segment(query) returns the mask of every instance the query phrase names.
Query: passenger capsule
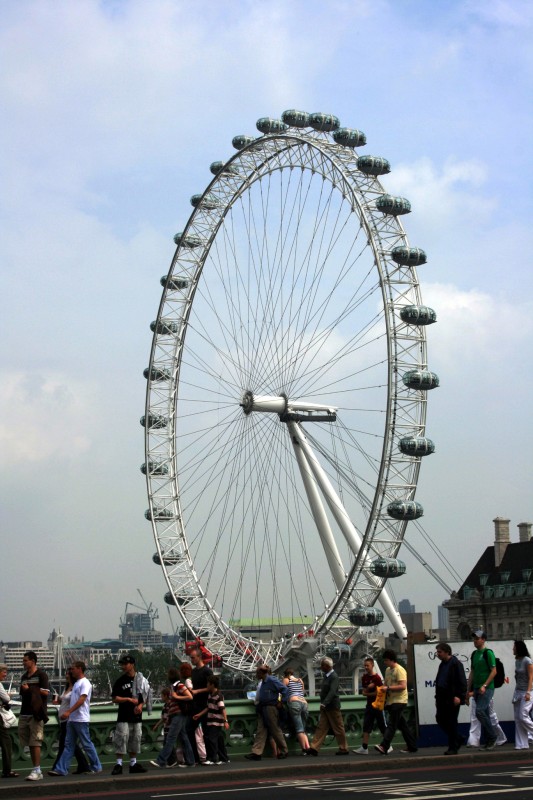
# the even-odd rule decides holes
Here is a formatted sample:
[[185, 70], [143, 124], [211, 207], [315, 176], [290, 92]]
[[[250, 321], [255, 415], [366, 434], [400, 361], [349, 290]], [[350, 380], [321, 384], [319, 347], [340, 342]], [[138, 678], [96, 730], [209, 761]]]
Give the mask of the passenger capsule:
[[156, 507], [154, 506], [152, 511], [149, 509], [146, 510], [144, 514], [145, 518], [150, 521], [155, 520], [163, 520], [172, 519], [174, 515], [171, 509], [165, 508]]
[[369, 626], [373, 627], [382, 623], [384, 619], [384, 614], [380, 609], [370, 606], [367, 607], [359, 606], [354, 609], [350, 610], [348, 614], [348, 618], [351, 624], [355, 626]]
[[412, 305], [402, 307], [400, 311], [400, 316], [403, 321], [408, 324], [420, 326], [432, 324], [437, 321], [437, 316], [435, 311], [429, 307], [425, 306], [420, 306]]
[[307, 112], [291, 109], [283, 112], [281, 116], [282, 121], [289, 126], [299, 128], [310, 127], [310, 116]]
[[179, 329], [178, 323], [174, 321], [166, 319], [162, 319], [158, 322], [154, 321], [150, 323], [150, 328], [152, 332], [156, 332], [161, 335], [173, 335], [177, 333]]
[[406, 564], [401, 560], [394, 558], [380, 557], [373, 560], [370, 565], [370, 572], [376, 576], [380, 577], [391, 578], [398, 577], [406, 573]]
[[400, 501], [398, 500], [391, 503], [387, 506], [387, 512], [391, 518], [399, 520], [413, 520], [423, 516], [423, 508], [421, 504], [413, 501]]
[[424, 250], [420, 248], [397, 246], [390, 252], [393, 260], [400, 265], [407, 266], [418, 266], [426, 263], [427, 259], [427, 256]]
[[431, 439], [424, 437], [403, 437], [398, 444], [400, 450], [403, 454], [418, 457], [429, 455], [435, 452], [435, 444]]
[[163, 429], [167, 427], [169, 422], [169, 418], [161, 415], [149, 414], [148, 414], [147, 418], [144, 414], [140, 419], [140, 424], [144, 427], [150, 429]]
[[232, 145], [236, 150], [240, 150], [249, 145], [255, 141], [255, 137], [251, 136], [243, 135], [236, 135], [232, 140]]
[[141, 472], [146, 475], [148, 474], [152, 476], [161, 476], [168, 475], [169, 471], [168, 465], [162, 462], [159, 462], [150, 460], [146, 463], [143, 463], [140, 468]]
[[211, 163], [210, 170], [213, 175], [218, 175], [223, 172], [228, 174], [235, 175], [239, 174], [239, 170], [234, 166], [221, 161], [216, 161]]
[[360, 130], [342, 127], [334, 131], [332, 135], [335, 142], [340, 145], [353, 148], [362, 146], [366, 144], [366, 135]]
[[167, 591], [164, 596], [164, 602], [168, 605], [176, 605], [176, 602], [173, 593], [169, 591]]
[[320, 112], [310, 113], [309, 120], [309, 126], [315, 130], [321, 132], [331, 132], [337, 130], [340, 126], [340, 121], [336, 116]]
[[256, 127], [262, 134], [275, 133], [283, 132], [288, 129], [289, 125], [279, 119], [275, 119], [267, 117], [257, 119]]
[[402, 378], [403, 383], [409, 388], [423, 391], [430, 390], [438, 387], [440, 383], [438, 376], [434, 373], [427, 370], [410, 370], [403, 375]]
[[182, 560], [182, 556], [170, 552], [162, 554], [162, 558], [156, 551], [152, 557], [152, 562], [159, 566], [163, 564], [166, 566], [171, 566], [177, 563]]
[[386, 159], [387, 158], [369, 155], [359, 156], [357, 160], [357, 166], [360, 171], [368, 175], [377, 176], [390, 173], [391, 169], [390, 162]]
[[410, 213], [411, 209], [410, 201], [402, 197], [397, 197], [386, 194], [377, 199], [376, 205], [377, 209], [388, 215], [396, 216]]
[[216, 208], [220, 205], [218, 199], [212, 195], [195, 194], [190, 198], [190, 202], [193, 207], [196, 208], [200, 207], [207, 210], [211, 210]]
[[146, 368], [143, 372], [144, 377], [154, 382], [165, 380], [169, 380], [171, 377], [171, 372], [167, 369], [154, 366], [150, 368]]
[[183, 290], [188, 288], [190, 283], [188, 279], [180, 276], [170, 276], [166, 275], [161, 277], [160, 284], [164, 287], [168, 286], [169, 289], [176, 290]]
[[183, 232], [178, 232], [173, 238], [174, 243], [178, 246], [181, 246], [185, 248], [191, 249], [203, 246], [204, 244], [204, 240], [197, 236], [192, 235], [188, 235], [184, 236]]

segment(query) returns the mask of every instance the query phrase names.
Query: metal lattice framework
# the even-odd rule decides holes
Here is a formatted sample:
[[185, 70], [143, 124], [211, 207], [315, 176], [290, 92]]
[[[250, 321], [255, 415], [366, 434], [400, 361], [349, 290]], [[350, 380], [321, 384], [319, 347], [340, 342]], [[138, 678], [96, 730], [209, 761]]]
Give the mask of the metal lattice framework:
[[[385, 590], [386, 576], [375, 575], [369, 567], [375, 558], [395, 559], [404, 537], [408, 516], [397, 519], [390, 514], [390, 503], [413, 505], [421, 456], [401, 452], [400, 439], [421, 440], [425, 433], [426, 391], [403, 379], [406, 374], [428, 374], [424, 325], [404, 322], [400, 314], [407, 307], [424, 309], [415, 267], [397, 262], [399, 249], [412, 251], [398, 216], [402, 198], [389, 198], [377, 177], [362, 170], [356, 149], [336, 143], [326, 131], [279, 125], [274, 132], [236, 142], [240, 148], [227, 162], [211, 165], [216, 174], [202, 195], [192, 197], [193, 211], [177, 243], [157, 315], [147, 376], [145, 435], [149, 511], [157, 548], [154, 560], [162, 566], [168, 587], [167, 602], [175, 604], [192, 636], [202, 636], [229, 667], [248, 671], [260, 660], [276, 664], [297, 641], [355, 627], [353, 610], [372, 608], [378, 599], [399, 633], [405, 632]], [[243, 618], [258, 625], [263, 618], [277, 619], [292, 628], [291, 635], [272, 641], [243, 635]]]

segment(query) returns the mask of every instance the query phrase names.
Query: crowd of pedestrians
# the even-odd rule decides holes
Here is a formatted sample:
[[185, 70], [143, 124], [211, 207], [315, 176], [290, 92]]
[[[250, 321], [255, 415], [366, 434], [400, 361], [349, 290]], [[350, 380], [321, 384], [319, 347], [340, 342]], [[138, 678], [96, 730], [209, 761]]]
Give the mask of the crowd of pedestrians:
[[[163, 748], [150, 764], [154, 768], [183, 767], [229, 763], [225, 737], [230, 725], [218, 678], [204, 663], [200, 647], [190, 651], [190, 662], [168, 670], [168, 686], [162, 690], [163, 711], [153, 730], [163, 729]], [[35, 782], [43, 778], [40, 759], [49, 699], [58, 706], [59, 732], [57, 756], [48, 776], [68, 776], [73, 757], [77, 760], [75, 774], [101, 773], [103, 769], [89, 731], [92, 685], [85, 675], [85, 663], [76, 660], [68, 669], [63, 693], [51, 696], [47, 674], [37, 666], [37, 655], [28, 650], [23, 657], [24, 670], [20, 682], [20, 710], [17, 733], [22, 747], [28, 748], [33, 767], [26, 779]], [[267, 743], [276, 759], [285, 759], [288, 755], [286, 728], [289, 721], [304, 756], [317, 757], [329, 731], [337, 740], [336, 756], [347, 756], [349, 752], [340, 701], [339, 677], [330, 658], [323, 658], [318, 722], [311, 742], [308, 737], [308, 708], [304, 681], [289, 668], [280, 681], [266, 664], [257, 667], [257, 687], [254, 701], [258, 720], [251, 752], [244, 756], [250, 760], [261, 760]], [[439, 666], [435, 681], [436, 724], [444, 731], [448, 746], [445, 755], [456, 755], [463, 745], [491, 750], [507, 741], [494, 710], [493, 695], [503, 678], [499, 673], [501, 665], [481, 629], [473, 632], [474, 647], [467, 679], [464, 667], [447, 642], [437, 643], [436, 650]], [[383, 651], [385, 670], [382, 678], [372, 657], [365, 658], [361, 692], [366, 698], [361, 746], [351, 752], [360, 755], [369, 755], [369, 738], [376, 727], [382, 738], [374, 749], [383, 756], [393, 751], [391, 742], [399, 730], [406, 744], [402, 752], [417, 752], [417, 738], [405, 716], [408, 701], [407, 674], [393, 650]], [[112, 701], [118, 706], [113, 741], [116, 757], [111, 775], [122, 775], [127, 753], [129, 774], [146, 773], [147, 767], [140, 763], [143, 711], [152, 711], [152, 691], [146, 678], [137, 670], [134, 656], [125, 654], [118, 662], [122, 672], [112, 686]], [[515, 727], [515, 750], [528, 749], [533, 739], [533, 661], [524, 642], [516, 640], [512, 649], [515, 657], [515, 688], [512, 701]], [[7, 667], [0, 663], [0, 738], [3, 778], [19, 777], [12, 769], [12, 743], [9, 731], [10, 698], [1, 683], [7, 676]], [[469, 739], [460, 735], [458, 725], [460, 707], [470, 705]]]

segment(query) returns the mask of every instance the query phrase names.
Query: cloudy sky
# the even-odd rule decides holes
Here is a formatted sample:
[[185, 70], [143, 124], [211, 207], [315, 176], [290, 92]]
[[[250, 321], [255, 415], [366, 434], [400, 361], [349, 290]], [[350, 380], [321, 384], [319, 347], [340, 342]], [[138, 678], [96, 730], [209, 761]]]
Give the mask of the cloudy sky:
[[[423, 466], [418, 498], [425, 506], [424, 528], [463, 578], [493, 535], [493, 517], [509, 517], [515, 540], [518, 522], [533, 520], [531, 398], [533, 311], [531, 209], [531, 4], [525, 0], [149, 0], [4, 0], [0, 1], [2, 210], [0, 243], [2, 278], [0, 415], [2, 574], [0, 640], [45, 639], [54, 625], [67, 636], [115, 637], [126, 602], [141, 603], [137, 588], [160, 609], [160, 628], [170, 631], [161, 572], [150, 561], [155, 545], [146, 519], [141, 417], [150, 344], [149, 324], [157, 312], [163, 276], [174, 253], [173, 237], [190, 215], [189, 196], [206, 188], [209, 162], [230, 157], [234, 134], [255, 132], [255, 120], [292, 108], [335, 113], [345, 125], [366, 131], [369, 153], [387, 156], [394, 170], [384, 181], [388, 190], [410, 198], [414, 210], [405, 223], [411, 240], [429, 253], [428, 264], [419, 270], [425, 301], [437, 310], [440, 322], [429, 331], [430, 366], [441, 377], [441, 388], [429, 396], [428, 431], [438, 450]], [[394, 586], [397, 598], [408, 597], [418, 609], [434, 611], [446, 593], [406, 555], [411, 572]]]

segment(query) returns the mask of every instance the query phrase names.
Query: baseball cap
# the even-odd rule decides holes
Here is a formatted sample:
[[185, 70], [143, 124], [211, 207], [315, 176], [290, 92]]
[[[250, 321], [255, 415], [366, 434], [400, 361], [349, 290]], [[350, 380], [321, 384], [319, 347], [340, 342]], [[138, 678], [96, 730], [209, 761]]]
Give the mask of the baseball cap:
[[481, 638], [486, 640], [487, 639], [487, 635], [486, 634], [483, 630], [479, 629], [472, 632], [472, 637]]
[[122, 665], [123, 664], [136, 664], [135, 659], [133, 656], [129, 655], [125, 655], [120, 658], [118, 663]]

